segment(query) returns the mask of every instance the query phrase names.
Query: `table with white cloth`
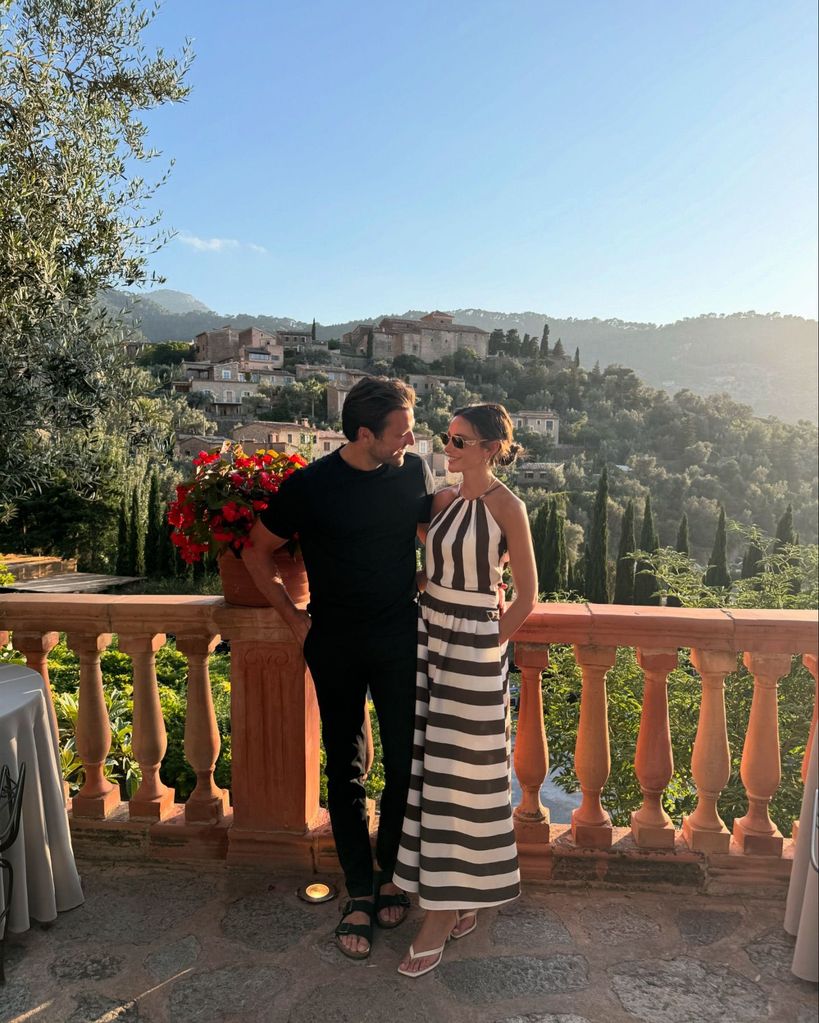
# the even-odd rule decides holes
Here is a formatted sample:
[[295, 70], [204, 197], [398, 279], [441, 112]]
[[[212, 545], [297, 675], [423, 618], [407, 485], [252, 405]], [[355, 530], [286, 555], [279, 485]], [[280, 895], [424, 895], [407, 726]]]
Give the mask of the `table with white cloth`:
[[819, 877], [811, 859], [811, 846], [817, 842], [815, 809], [819, 782], [819, 732], [814, 737], [806, 777], [797, 838], [787, 900], [784, 927], [787, 932], [796, 937], [792, 967], [792, 972], [801, 978], [816, 983], [819, 979]]
[[[0, 665], [0, 765], [7, 764], [13, 781], [17, 780], [21, 763], [26, 765], [20, 828], [16, 841], [2, 856], [12, 864], [14, 875], [12, 902], [6, 924], [9, 932], [27, 931], [32, 921], [51, 922], [62, 911], [76, 907], [83, 902], [83, 894], [75, 863], [65, 805], [57, 747], [47, 701], [50, 697], [43, 679], [37, 672], [19, 665]], [[0, 887], [0, 909], [5, 907], [5, 888]], [[7, 875], [4, 870], [0, 876], [5, 883]]]

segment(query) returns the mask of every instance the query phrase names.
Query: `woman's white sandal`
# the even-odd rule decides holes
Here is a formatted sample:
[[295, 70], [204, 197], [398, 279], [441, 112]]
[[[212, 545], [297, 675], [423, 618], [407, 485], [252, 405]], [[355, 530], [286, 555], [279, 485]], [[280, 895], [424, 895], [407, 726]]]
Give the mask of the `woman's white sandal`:
[[472, 915], [473, 921], [471, 925], [467, 928], [457, 932], [454, 928], [450, 933], [450, 937], [454, 940], [460, 940], [473, 932], [477, 926], [477, 910], [463, 911], [456, 911], [456, 916], [455, 929], [462, 921]]
[[417, 971], [412, 971], [402, 968], [400, 964], [396, 972], [402, 975], [412, 978], [416, 978], [424, 975], [437, 968], [441, 961], [444, 949], [449, 938], [448, 936], [443, 945], [439, 948], [427, 951], [416, 953], [412, 944], [409, 949], [410, 962], [434, 956], [438, 956], [431, 965]]

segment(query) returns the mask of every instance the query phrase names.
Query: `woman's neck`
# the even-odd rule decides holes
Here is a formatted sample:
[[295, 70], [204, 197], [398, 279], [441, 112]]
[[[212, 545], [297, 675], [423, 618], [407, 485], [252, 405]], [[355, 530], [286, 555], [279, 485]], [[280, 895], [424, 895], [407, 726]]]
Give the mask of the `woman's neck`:
[[463, 473], [462, 480], [460, 487], [460, 494], [467, 500], [473, 500], [483, 495], [487, 490], [491, 488], [496, 481], [490, 469], [488, 467], [484, 469], [478, 469]]

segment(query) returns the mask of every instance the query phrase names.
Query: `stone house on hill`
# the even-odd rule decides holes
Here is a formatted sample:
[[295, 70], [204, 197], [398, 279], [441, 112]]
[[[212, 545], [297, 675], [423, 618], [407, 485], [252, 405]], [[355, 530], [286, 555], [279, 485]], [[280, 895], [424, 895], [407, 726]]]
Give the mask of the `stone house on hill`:
[[368, 356], [375, 360], [383, 359], [389, 361], [402, 354], [413, 355], [428, 363], [466, 348], [473, 349], [479, 358], [485, 358], [488, 353], [489, 332], [479, 328], [455, 323], [451, 315], [435, 310], [417, 320], [394, 317], [384, 317], [378, 325], [361, 324], [343, 336], [342, 343], [357, 353]]

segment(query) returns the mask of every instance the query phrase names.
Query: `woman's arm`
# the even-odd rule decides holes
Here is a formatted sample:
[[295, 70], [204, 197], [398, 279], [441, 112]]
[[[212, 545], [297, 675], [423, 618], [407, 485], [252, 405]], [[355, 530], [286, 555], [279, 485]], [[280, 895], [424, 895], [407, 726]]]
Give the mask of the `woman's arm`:
[[515, 599], [506, 605], [500, 620], [500, 631], [499, 636], [501, 644], [509, 640], [528, 617], [535, 605], [537, 597], [537, 573], [528, 517], [523, 502], [510, 494], [498, 511], [497, 518], [506, 538], [509, 556], [510, 569], [515, 588]]

